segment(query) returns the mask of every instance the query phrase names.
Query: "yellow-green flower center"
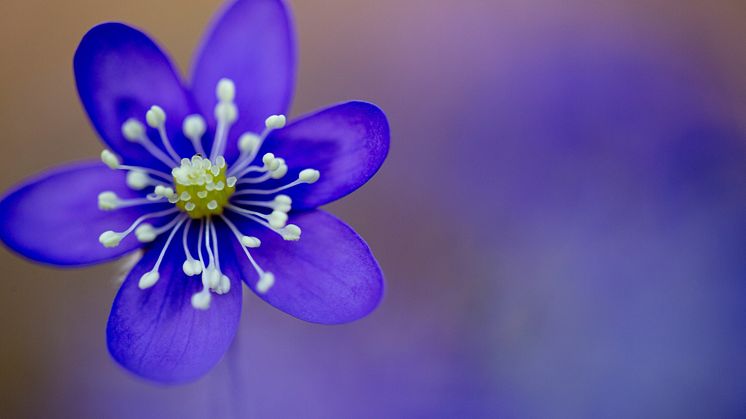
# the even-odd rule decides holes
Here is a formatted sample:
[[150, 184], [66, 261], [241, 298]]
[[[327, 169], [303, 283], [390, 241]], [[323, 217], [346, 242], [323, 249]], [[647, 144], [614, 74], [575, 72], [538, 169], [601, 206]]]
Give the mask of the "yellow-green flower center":
[[192, 159], [181, 159], [181, 166], [172, 170], [175, 187], [175, 205], [185, 212], [193, 219], [198, 219], [213, 215], [220, 215], [231, 196], [235, 191], [236, 177], [226, 177], [227, 164], [223, 158], [219, 157], [213, 162], [196, 154]]

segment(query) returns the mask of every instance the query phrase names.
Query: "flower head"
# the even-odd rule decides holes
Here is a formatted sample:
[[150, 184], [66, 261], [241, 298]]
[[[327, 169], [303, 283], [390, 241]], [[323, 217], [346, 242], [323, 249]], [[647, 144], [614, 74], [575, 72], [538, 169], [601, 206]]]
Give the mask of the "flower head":
[[0, 200], [0, 237], [9, 247], [32, 260], [56, 266], [80, 266], [108, 261], [143, 247], [143, 256], [128, 274], [114, 302], [107, 329], [108, 346], [115, 359], [137, 375], [163, 382], [180, 382], [198, 378], [218, 362], [235, 335], [241, 308], [241, 279], [268, 303], [300, 319], [327, 324], [348, 322], [367, 315], [379, 302], [383, 285], [381, 271], [366, 244], [343, 222], [316, 208], [347, 195], [370, 179], [381, 165], [388, 151], [389, 131], [385, 115], [374, 105], [362, 102], [346, 102], [289, 122], [285, 116], [292, 92], [295, 70], [294, 40], [286, 6], [279, 0], [239, 0], [229, 3], [213, 24], [197, 55], [189, 87], [183, 83], [166, 55], [145, 33], [121, 23], [106, 23], [92, 28], [82, 40], [74, 57], [76, 82], [83, 105], [106, 146], [99, 161], [62, 166], [23, 183]]

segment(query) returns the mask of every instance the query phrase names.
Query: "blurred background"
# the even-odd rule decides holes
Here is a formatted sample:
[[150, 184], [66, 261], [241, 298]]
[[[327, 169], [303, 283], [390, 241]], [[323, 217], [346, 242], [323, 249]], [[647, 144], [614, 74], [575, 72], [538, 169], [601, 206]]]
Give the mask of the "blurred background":
[[[292, 2], [300, 43], [299, 77], [292, 116], [346, 99], [367, 99], [387, 111], [393, 131], [391, 154], [379, 175], [361, 191], [327, 208], [347, 221], [367, 240], [387, 275], [387, 296], [377, 312], [357, 323], [332, 327], [306, 324], [281, 313], [248, 293], [237, 341], [222, 362], [202, 380], [180, 387], [160, 387], [131, 376], [108, 357], [104, 332], [119, 269], [116, 264], [82, 270], [58, 271], [31, 264], [0, 249], [0, 417], [42, 417], [461, 418], [746, 418], [746, 53], [746, 4], [741, 0], [562, 1], [542, 0], [378, 0]], [[4, 190], [35, 172], [65, 161], [96, 157], [101, 147], [77, 99], [71, 66], [74, 49], [86, 29], [103, 20], [121, 20], [145, 29], [163, 45], [185, 71], [203, 29], [222, 2], [172, 0], [86, 1], [3, 0], [0, 10], [0, 120], [2, 131], [0, 186]]]

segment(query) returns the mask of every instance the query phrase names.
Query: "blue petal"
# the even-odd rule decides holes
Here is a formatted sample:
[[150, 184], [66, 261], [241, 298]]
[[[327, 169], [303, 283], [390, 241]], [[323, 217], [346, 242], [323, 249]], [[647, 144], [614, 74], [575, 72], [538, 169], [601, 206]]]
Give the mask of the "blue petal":
[[[297, 318], [311, 322], [327, 324], [336, 324], [350, 322], [366, 316], [379, 304], [383, 293], [383, 275], [377, 262], [365, 242], [347, 225], [330, 214], [318, 210], [292, 215], [290, 221], [303, 229], [301, 239], [296, 242], [285, 241], [276, 234], [253, 222], [239, 217], [233, 217], [237, 226], [243, 233], [260, 237], [262, 242], [261, 247], [251, 250], [251, 254], [263, 269], [275, 274], [275, 285], [265, 294], [257, 294], [273, 306]], [[240, 261], [244, 281], [254, 290], [257, 280], [257, 274], [249, 263], [237, 240], [232, 240], [235, 260]]]
[[[173, 145], [180, 155], [189, 157], [195, 153], [191, 144], [181, 133], [182, 119], [194, 111], [191, 101], [169, 59], [149, 37], [138, 30], [120, 23], [104, 23], [93, 28], [83, 37], [75, 54], [74, 67], [77, 86], [81, 100], [93, 124], [106, 144], [128, 164], [142, 165], [163, 168], [163, 164], [151, 156], [142, 146], [128, 142], [121, 134], [121, 124], [131, 117], [144, 122], [147, 110], [153, 105], [161, 106], [167, 114], [166, 126]], [[155, 130], [150, 129], [150, 136], [154, 143], [162, 147]]]
[[225, 155], [230, 163], [237, 155], [236, 137], [247, 131], [258, 133], [264, 129], [264, 119], [273, 114], [286, 114], [292, 97], [296, 65], [294, 36], [288, 10], [282, 0], [239, 0], [228, 4], [213, 22], [194, 61], [192, 87], [195, 99], [212, 126], [215, 125], [213, 109], [216, 103], [215, 88], [221, 78], [231, 78], [236, 84], [236, 102], [239, 113], [238, 119], [232, 128]]
[[126, 229], [139, 215], [162, 208], [162, 204], [120, 209], [115, 211], [100, 211], [97, 198], [99, 192], [112, 191], [123, 198], [137, 198], [142, 197], [125, 186], [125, 173], [113, 171], [99, 162], [84, 162], [58, 167], [26, 181], [5, 195], [0, 202], [0, 239], [13, 250], [35, 261], [58, 266], [82, 266], [114, 259], [141, 246], [133, 237], [126, 238], [117, 248], [104, 248], [98, 241], [99, 234], [107, 230], [120, 231]]
[[378, 170], [387, 156], [389, 145], [389, 127], [385, 114], [375, 105], [364, 102], [353, 101], [330, 107], [296, 121], [286, 127], [271, 134], [262, 148], [262, 153], [269, 152], [285, 159], [290, 169], [286, 178], [293, 179], [301, 169], [311, 168], [319, 170], [321, 174], [319, 181], [310, 185], [302, 185], [284, 192], [293, 197], [293, 209], [310, 209], [329, 203], [347, 195], [366, 183]]
[[[199, 378], [218, 363], [234, 338], [240, 318], [242, 290], [239, 274], [234, 268], [235, 264], [229, 258], [221, 257], [221, 263], [224, 273], [232, 279], [230, 292], [223, 295], [212, 294], [210, 309], [197, 311], [191, 304], [191, 296], [202, 289], [200, 276], [188, 277], [181, 270], [185, 256], [181, 243], [181, 232], [179, 232], [166, 253], [160, 269], [160, 280], [151, 288], [142, 290], [137, 287], [142, 275], [152, 269], [164, 244], [167, 234], [160, 237], [128, 275], [114, 302], [107, 328], [108, 347], [112, 356], [123, 366], [134, 373], [148, 379], [165, 383], [181, 383]], [[189, 231], [194, 234], [197, 229], [193, 228]]]

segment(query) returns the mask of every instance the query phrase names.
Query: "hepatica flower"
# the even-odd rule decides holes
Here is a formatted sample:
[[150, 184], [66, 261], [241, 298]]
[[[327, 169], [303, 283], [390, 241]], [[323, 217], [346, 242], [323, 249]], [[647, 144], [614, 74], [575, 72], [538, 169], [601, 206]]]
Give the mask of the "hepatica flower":
[[108, 350], [119, 363], [140, 376], [163, 382], [184, 382], [201, 376], [219, 361], [236, 333], [242, 302], [241, 280], [270, 305], [305, 321], [329, 324], [349, 322], [367, 315], [380, 301], [383, 283], [380, 269], [366, 244], [350, 227], [317, 207], [341, 198], [364, 184], [378, 170], [388, 152], [389, 130], [385, 115], [374, 105], [362, 102], [344, 102], [288, 123], [284, 115], [291, 99], [295, 72], [294, 38], [287, 9], [281, 0], [239, 0], [229, 4], [214, 22], [196, 55], [189, 84], [183, 83], [167, 56], [147, 35], [125, 24], [107, 23], [94, 27], [83, 38], [74, 56], [74, 69], [79, 95], [92, 123], [107, 146], [99, 161], [66, 165], [33, 178], [8, 193], [0, 203], [0, 237], [12, 249], [33, 260], [54, 266], [83, 266], [111, 260], [142, 248], [142, 257], [127, 275], [114, 301], [107, 327]]

